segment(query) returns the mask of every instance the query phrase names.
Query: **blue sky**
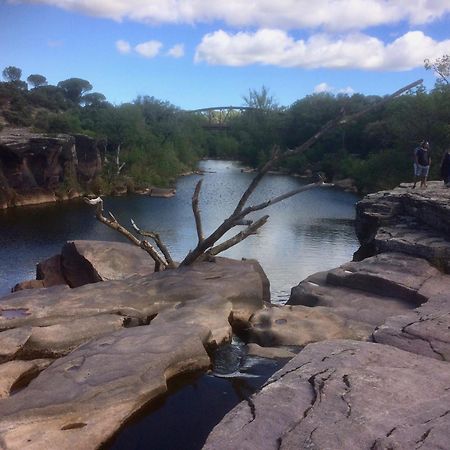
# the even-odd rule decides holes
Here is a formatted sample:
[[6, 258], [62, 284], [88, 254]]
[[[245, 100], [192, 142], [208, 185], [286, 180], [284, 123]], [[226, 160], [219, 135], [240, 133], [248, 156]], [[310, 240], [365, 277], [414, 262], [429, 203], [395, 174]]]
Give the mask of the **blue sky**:
[[43, 74], [52, 85], [71, 77], [86, 79], [111, 102], [117, 104], [133, 100], [139, 95], [150, 95], [185, 109], [224, 105], [241, 105], [249, 89], [260, 89], [264, 84], [281, 105], [287, 106], [306, 95], [322, 91], [385, 95], [419, 78], [424, 78], [426, 87], [431, 89], [435, 80], [432, 74], [423, 69], [423, 58], [434, 58], [450, 53], [450, 0], [314, 0], [168, 0], [0, 0], [0, 70], [9, 65], [20, 67], [23, 72], [22, 80], [31, 74]]

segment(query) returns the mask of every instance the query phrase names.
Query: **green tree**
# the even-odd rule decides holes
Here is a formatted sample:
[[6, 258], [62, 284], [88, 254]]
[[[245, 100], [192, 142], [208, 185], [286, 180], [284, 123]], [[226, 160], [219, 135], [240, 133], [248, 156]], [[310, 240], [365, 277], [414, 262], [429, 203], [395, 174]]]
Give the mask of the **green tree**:
[[22, 71], [21, 69], [14, 66], [7, 66], [9, 67], [5, 67], [2, 73], [3, 78], [8, 82], [12, 82], [12, 83], [20, 81], [22, 75]]
[[83, 79], [77, 78], [71, 78], [66, 80], [58, 82], [57, 87], [62, 89], [68, 99], [77, 104], [81, 102], [82, 95], [89, 91], [93, 88], [89, 81]]
[[34, 88], [41, 87], [39, 86], [44, 86], [48, 84], [46, 77], [42, 75], [38, 74], [32, 74], [27, 77], [27, 82]]
[[438, 76], [441, 83], [449, 84], [450, 74], [450, 55], [445, 54], [441, 57], [434, 60], [426, 59], [424, 61], [424, 65], [427, 70], [433, 70]]
[[81, 101], [85, 106], [93, 106], [97, 107], [100, 106], [106, 102], [106, 98], [103, 94], [96, 92], [92, 92], [94, 93], [89, 93], [82, 96]]

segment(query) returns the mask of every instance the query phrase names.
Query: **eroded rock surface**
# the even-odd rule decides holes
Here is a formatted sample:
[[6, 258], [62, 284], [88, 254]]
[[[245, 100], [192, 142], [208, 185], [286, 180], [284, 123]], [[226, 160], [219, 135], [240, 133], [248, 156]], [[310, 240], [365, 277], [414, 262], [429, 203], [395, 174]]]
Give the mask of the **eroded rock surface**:
[[64, 357], [59, 359], [46, 369], [25, 388], [12, 397], [0, 400], [0, 440], [6, 449], [67, 449], [71, 448], [84, 449], [100, 448], [135, 412], [167, 390], [166, 381], [176, 374], [206, 369], [210, 362], [203, 344], [209, 333], [208, 329], [179, 322], [175, 324], [139, 327], [121, 330], [86, 344]]
[[444, 187], [443, 182], [429, 182], [428, 188], [424, 189], [419, 188], [413, 189], [411, 184], [404, 184], [390, 191], [383, 191], [368, 195], [356, 204], [356, 232], [361, 244], [355, 258], [359, 259], [383, 252], [399, 252], [425, 258], [438, 267], [450, 274], [450, 190]]
[[219, 450], [224, 449], [261, 450], [318, 448], [323, 449], [333, 449], [446, 448], [450, 439], [450, 371], [447, 363], [414, 354], [392, 347], [371, 343], [342, 340], [334, 340], [309, 345], [272, 377], [259, 392], [233, 409], [214, 429], [207, 440], [204, 449]]

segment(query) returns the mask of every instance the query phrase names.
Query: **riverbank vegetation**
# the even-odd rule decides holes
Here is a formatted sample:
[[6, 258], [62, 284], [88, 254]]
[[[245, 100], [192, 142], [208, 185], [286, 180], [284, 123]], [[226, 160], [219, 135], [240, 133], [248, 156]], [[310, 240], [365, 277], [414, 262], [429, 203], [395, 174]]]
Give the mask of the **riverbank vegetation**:
[[[6, 126], [29, 127], [39, 132], [54, 133], [86, 134], [103, 142], [105, 161], [103, 173], [97, 183], [105, 193], [124, 181], [137, 187], [152, 185], [164, 186], [181, 173], [191, 170], [201, 157], [238, 159], [255, 168], [268, 160], [275, 145], [285, 149], [297, 146], [316, 133], [325, 123], [343, 113], [349, 115], [381, 100], [378, 96], [317, 93], [298, 100], [288, 107], [279, 105], [266, 87], [251, 91], [243, 98], [244, 105], [251, 108], [229, 115], [225, 123], [215, 124], [214, 114], [207, 115], [182, 110], [174, 105], [150, 96], [140, 96], [130, 103], [111, 105], [102, 93], [92, 92], [92, 85], [86, 80], [75, 78], [61, 81], [55, 86], [49, 85], [44, 75], [30, 74], [26, 82], [22, 80], [22, 70], [11, 65], [2, 71], [4, 82], [0, 84], [0, 128]], [[308, 175], [321, 171], [329, 181], [350, 178], [361, 193], [390, 187], [411, 178], [412, 150], [423, 139], [430, 141], [434, 158], [431, 177], [437, 177], [439, 160], [450, 140], [450, 89], [447, 78], [441, 76], [433, 89], [429, 92], [420, 86], [359, 119], [327, 134], [307, 152], [281, 162], [279, 168], [288, 172]], [[425, 67], [436, 70], [431, 61]]]

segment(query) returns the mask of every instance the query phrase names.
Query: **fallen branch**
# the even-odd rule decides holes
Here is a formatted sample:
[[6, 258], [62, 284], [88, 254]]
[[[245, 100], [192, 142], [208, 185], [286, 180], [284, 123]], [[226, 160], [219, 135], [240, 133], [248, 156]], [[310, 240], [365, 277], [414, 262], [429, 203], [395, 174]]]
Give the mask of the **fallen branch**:
[[113, 229], [117, 231], [124, 236], [135, 245], [146, 251], [155, 262], [155, 272], [162, 270], [169, 266], [169, 263], [163, 259], [149, 242], [145, 240], [140, 240], [137, 238], [118, 222], [112, 213], [109, 213], [110, 219], [104, 216], [103, 201], [100, 197], [92, 199], [84, 198], [84, 201], [88, 204], [96, 207], [96, 218], [101, 222]]

